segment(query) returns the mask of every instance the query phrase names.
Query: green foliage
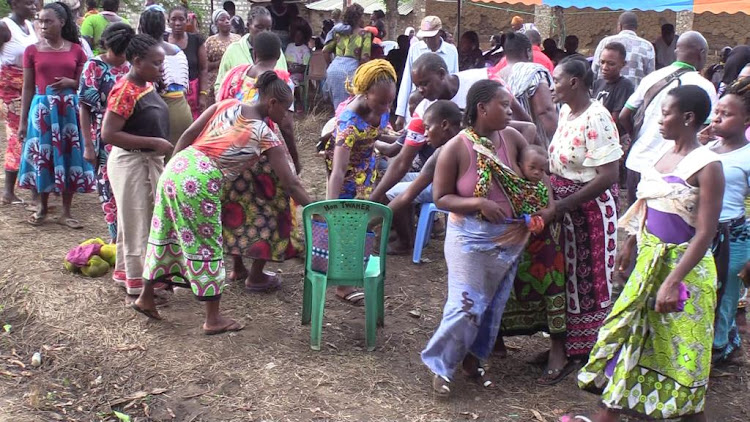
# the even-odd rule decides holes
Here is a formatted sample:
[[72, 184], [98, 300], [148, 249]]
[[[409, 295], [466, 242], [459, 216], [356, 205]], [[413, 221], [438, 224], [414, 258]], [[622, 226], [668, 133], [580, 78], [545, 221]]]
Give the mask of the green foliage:
[[11, 11], [10, 6], [7, 1], [3, 0], [0, 0], [0, 17], [5, 17], [9, 15]]

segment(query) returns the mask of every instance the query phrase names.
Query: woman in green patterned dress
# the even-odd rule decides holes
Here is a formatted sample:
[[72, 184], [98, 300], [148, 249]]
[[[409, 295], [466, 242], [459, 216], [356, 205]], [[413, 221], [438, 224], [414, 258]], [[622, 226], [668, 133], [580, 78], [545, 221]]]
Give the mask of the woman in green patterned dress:
[[670, 91], [662, 106], [661, 131], [667, 141], [657, 155], [653, 166], [643, 174], [637, 190], [637, 200], [618, 223], [629, 235], [617, 259], [616, 268], [621, 274], [631, 267], [637, 244], [635, 267], [610, 314], [604, 322], [588, 362], [578, 374], [580, 388], [602, 392], [603, 410], [594, 418], [565, 416], [561, 421], [616, 422], [621, 412], [656, 420], [679, 418], [684, 421], [705, 421], [704, 408], [711, 364], [712, 335], [716, 300], [716, 270], [710, 246], [717, 229], [724, 188], [724, 177], [718, 155], [700, 145], [696, 134], [709, 114], [711, 107], [708, 95], [698, 86], [684, 85]]
[[175, 154], [169, 162], [159, 180], [143, 272], [145, 283], [142, 293], [131, 308], [153, 319], [161, 319], [154, 302], [154, 284], [163, 282], [191, 289], [195, 296], [206, 304], [206, 317], [203, 329], [206, 335], [242, 330], [242, 324], [219, 314], [219, 303], [225, 284], [225, 276], [222, 231], [222, 191], [226, 183], [236, 179], [245, 170], [253, 166], [264, 154], [283, 187], [301, 205], [307, 205], [310, 200], [301, 183], [290, 167], [283, 144], [264, 121], [268, 118], [274, 120], [282, 119], [293, 100], [292, 90], [273, 71], [260, 74], [256, 82], [260, 99], [250, 106], [235, 99], [229, 99], [213, 105], [202, 114], [181, 137], [175, 149]]

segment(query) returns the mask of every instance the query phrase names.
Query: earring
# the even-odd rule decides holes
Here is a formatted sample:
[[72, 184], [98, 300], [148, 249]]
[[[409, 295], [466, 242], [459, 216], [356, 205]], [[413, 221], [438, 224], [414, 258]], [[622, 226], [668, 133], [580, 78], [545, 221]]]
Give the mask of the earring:
[[688, 127], [689, 125], [689, 123], [687, 122], [685, 122], [685, 127]]

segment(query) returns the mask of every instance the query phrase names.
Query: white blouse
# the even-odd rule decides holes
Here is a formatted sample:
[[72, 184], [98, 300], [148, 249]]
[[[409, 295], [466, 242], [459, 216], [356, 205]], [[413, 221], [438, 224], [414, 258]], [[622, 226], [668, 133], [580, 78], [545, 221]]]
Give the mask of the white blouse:
[[591, 181], [596, 175], [596, 167], [621, 159], [623, 153], [619, 140], [619, 134], [610, 112], [600, 102], [592, 102], [588, 109], [578, 117], [570, 119], [571, 108], [566, 104], [561, 108], [558, 126], [549, 147], [549, 164], [551, 173], [575, 182], [584, 183]]

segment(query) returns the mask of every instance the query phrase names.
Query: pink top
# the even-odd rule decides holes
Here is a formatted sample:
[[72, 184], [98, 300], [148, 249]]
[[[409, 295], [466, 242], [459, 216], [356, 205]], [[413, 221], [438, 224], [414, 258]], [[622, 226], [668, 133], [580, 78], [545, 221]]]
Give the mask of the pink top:
[[[552, 73], [554, 69], [554, 65], [547, 55], [543, 53], [540, 47], [533, 45], [532, 48], [533, 59], [532, 61], [545, 67]], [[507, 66], [507, 60], [504, 56], [496, 66], [494, 70], [498, 71]]]
[[[473, 143], [468, 137], [462, 136], [461, 137], [469, 153], [471, 162], [465, 173], [458, 179], [456, 188], [458, 195], [465, 197], [474, 197], [474, 190], [478, 180], [477, 167], [477, 154], [473, 147]], [[513, 214], [509, 201], [499, 185], [494, 180], [488, 194], [488, 199], [492, 200], [498, 203], [506, 216], [512, 216]], [[500, 144], [501, 148], [497, 151], [499, 159], [505, 164], [510, 167], [510, 162], [508, 158], [505, 143], [501, 134], [500, 137]]]
[[77, 81], [83, 68], [84, 64], [87, 60], [87, 56], [80, 45], [73, 43], [69, 51], [46, 51], [42, 52], [37, 49], [36, 45], [31, 45], [26, 48], [23, 57], [23, 68], [34, 68], [35, 82], [38, 93], [45, 93], [48, 85], [56, 82], [55, 77], [66, 77]]

